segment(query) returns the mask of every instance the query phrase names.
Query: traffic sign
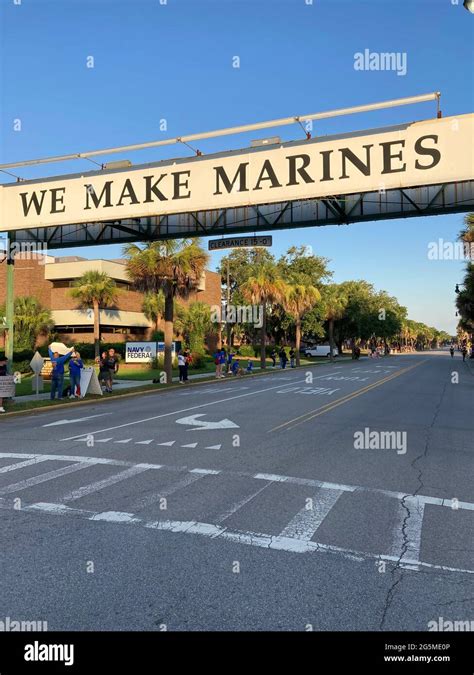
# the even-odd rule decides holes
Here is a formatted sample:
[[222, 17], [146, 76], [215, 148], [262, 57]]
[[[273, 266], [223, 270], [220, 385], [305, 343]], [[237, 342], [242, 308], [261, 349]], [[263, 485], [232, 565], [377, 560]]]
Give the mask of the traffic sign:
[[208, 241], [208, 250], [218, 250], [228, 248], [262, 247], [272, 247], [272, 236], [251, 236], [249, 237], [238, 237], [226, 239], [213, 239]]

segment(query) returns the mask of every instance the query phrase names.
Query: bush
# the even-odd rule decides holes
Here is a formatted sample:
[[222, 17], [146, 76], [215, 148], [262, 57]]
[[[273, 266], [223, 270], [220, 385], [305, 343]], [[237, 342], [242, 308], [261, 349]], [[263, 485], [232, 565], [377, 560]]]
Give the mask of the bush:
[[30, 362], [31, 359], [27, 360], [17, 360], [15, 359], [13, 363], [13, 372], [19, 372], [23, 374], [29, 374], [33, 371], [31, 371]]
[[[251, 345], [245, 344], [247, 345], [241, 345], [237, 350], [238, 355], [245, 357], [260, 357], [260, 344]], [[266, 345], [265, 350], [267, 358], [271, 353], [274, 348], [275, 348], [277, 352], [279, 348], [272, 345]]]
[[162, 342], [164, 342], [164, 332], [160, 330], [156, 331], [153, 331], [152, 335], [151, 336], [151, 341]]
[[197, 369], [204, 368], [210, 359], [204, 354], [197, 352], [192, 352], [191, 356], [192, 360], [190, 365], [191, 369]]

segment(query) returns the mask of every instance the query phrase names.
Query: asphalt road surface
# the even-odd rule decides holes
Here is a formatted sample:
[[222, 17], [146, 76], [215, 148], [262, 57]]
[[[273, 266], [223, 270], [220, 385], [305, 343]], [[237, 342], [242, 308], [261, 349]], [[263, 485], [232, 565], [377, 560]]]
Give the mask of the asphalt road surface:
[[49, 630], [427, 630], [430, 620], [473, 620], [474, 528], [473, 461], [474, 452], [473, 373], [457, 354], [453, 361], [447, 352], [433, 352], [377, 359], [365, 359], [180, 387], [172, 390], [0, 420], [0, 515], [2, 519], [2, 544], [0, 552], [1, 619], [47, 621]]

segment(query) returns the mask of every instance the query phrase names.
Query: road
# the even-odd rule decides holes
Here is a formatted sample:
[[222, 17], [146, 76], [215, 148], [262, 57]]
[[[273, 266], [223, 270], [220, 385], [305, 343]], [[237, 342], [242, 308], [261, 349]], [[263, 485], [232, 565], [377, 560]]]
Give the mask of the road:
[[0, 422], [0, 513], [2, 518], [1, 579], [2, 613], [12, 619], [47, 621], [49, 630], [426, 630], [430, 621], [472, 619], [474, 570], [473, 413], [474, 374], [465, 363], [443, 351], [338, 363], [177, 388], [172, 390], [5, 419]]

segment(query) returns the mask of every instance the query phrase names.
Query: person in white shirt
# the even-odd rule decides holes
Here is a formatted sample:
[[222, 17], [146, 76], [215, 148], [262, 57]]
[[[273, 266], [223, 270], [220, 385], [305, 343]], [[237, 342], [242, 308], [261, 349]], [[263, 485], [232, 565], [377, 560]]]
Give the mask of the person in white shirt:
[[185, 356], [181, 350], [180, 350], [178, 354], [178, 360], [179, 378], [179, 382], [180, 384], [184, 384], [186, 379], [186, 360]]

